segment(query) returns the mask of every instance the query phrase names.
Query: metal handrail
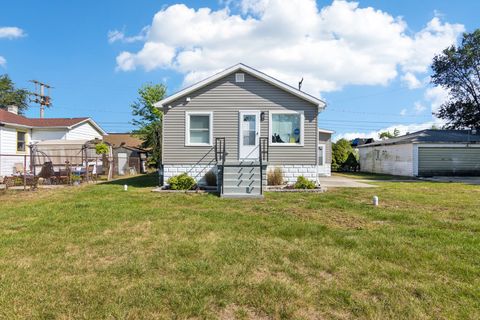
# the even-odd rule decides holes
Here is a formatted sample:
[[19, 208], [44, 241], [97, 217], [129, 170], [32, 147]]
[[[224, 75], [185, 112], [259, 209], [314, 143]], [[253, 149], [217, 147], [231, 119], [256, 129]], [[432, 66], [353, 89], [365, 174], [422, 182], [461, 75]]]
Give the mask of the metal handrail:
[[222, 178], [221, 185], [221, 194], [225, 193], [224, 192], [224, 172], [225, 156], [226, 152], [225, 141], [225, 137], [220, 137], [215, 139], [215, 160], [217, 163], [217, 167], [219, 162], [221, 162], [221, 167], [222, 165], [221, 171]]
[[261, 137], [260, 140], [260, 150], [259, 148], [260, 156], [260, 160], [263, 161], [269, 161], [269, 149], [268, 138], [266, 137]]

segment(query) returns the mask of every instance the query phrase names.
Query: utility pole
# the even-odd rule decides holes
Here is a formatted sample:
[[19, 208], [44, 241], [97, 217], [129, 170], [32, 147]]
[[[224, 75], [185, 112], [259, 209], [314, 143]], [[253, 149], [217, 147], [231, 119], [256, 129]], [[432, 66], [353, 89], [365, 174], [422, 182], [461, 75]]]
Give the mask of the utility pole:
[[[36, 98], [30, 101], [40, 104], [40, 118], [44, 118], [45, 107], [50, 107], [51, 105], [50, 88], [54, 88], [49, 85], [36, 80], [29, 81], [35, 84], [35, 92], [31, 94]], [[45, 87], [47, 90], [48, 95], [45, 95]]]

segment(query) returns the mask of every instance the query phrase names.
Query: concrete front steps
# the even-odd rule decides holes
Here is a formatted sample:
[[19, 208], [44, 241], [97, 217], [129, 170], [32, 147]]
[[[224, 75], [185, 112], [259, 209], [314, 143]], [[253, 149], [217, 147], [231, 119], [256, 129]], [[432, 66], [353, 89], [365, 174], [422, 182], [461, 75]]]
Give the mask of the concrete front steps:
[[[257, 161], [243, 160], [245, 161], [227, 162], [223, 165], [223, 192], [221, 192], [221, 197], [236, 198], [263, 198], [262, 187], [262, 183], [260, 163]], [[263, 164], [265, 169], [267, 164]]]

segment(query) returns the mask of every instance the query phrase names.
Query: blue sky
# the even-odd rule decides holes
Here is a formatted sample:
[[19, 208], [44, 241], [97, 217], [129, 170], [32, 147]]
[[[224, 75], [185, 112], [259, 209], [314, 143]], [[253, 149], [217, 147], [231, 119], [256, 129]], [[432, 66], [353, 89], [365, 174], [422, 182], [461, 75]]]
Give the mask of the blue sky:
[[[427, 64], [424, 60], [459, 38], [463, 30], [469, 32], [480, 27], [475, 12], [480, 12], [480, 1], [378, 1], [342, 2], [299, 0], [292, 9], [279, 0], [197, 1], [118, 1], [3, 1], [0, 18], [0, 73], [8, 73], [18, 86], [33, 89], [28, 80], [36, 79], [53, 85], [52, 95], [54, 103], [46, 112], [47, 117], [91, 116], [109, 132], [122, 132], [132, 129], [130, 107], [140, 85], [147, 82], [165, 82], [170, 93], [219, 69], [241, 61], [294, 85], [304, 76], [304, 89], [327, 100], [328, 108], [320, 117], [320, 126], [337, 131], [337, 137], [345, 136], [374, 135], [376, 131], [394, 127], [409, 131], [435, 123], [431, 113], [446, 96], [443, 90], [429, 86]], [[38, 107], [33, 105], [26, 115], [38, 117]], [[19, 34], [9, 29], [2, 34], [3, 27], [15, 27]], [[187, 23], [194, 28], [181, 27]]]

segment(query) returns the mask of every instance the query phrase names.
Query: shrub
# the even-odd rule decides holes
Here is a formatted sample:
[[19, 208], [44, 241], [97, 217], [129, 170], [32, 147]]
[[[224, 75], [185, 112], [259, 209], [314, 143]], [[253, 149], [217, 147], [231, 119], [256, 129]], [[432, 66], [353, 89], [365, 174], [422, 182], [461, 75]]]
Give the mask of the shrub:
[[277, 167], [272, 170], [270, 170], [267, 174], [267, 184], [270, 185], [282, 185], [283, 183], [283, 171], [281, 167]]
[[102, 142], [99, 143], [95, 145], [96, 154], [100, 155], [101, 154], [107, 154], [109, 152], [109, 148], [107, 144]]
[[294, 186], [295, 189], [313, 189], [316, 187], [315, 183], [307, 179], [303, 176], [299, 176]]
[[195, 184], [195, 180], [186, 173], [182, 173], [182, 174], [169, 178], [167, 182], [172, 190], [189, 190], [193, 188]]
[[211, 171], [208, 171], [205, 175], [205, 180], [208, 186], [216, 186], [217, 184], [217, 177], [215, 173]]

